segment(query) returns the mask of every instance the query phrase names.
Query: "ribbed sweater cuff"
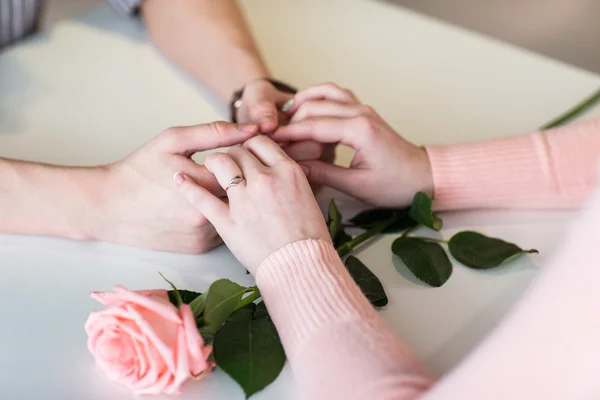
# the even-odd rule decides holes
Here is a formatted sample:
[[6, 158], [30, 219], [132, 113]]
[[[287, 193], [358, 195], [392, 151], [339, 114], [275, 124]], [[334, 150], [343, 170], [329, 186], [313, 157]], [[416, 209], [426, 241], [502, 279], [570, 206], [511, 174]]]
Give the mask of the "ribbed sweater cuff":
[[303, 240], [289, 244], [275, 252], [264, 261], [257, 272], [256, 281], [288, 352], [293, 352], [309, 337], [315, 332], [330, 324], [371, 317], [376, 313], [346, 270], [334, 248], [330, 243], [322, 240]]
[[547, 197], [549, 192], [553, 191], [550, 167], [546, 161], [545, 140], [539, 132], [531, 135], [473, 143], [444, 146], [426, 146], [433, 172], [435, 208], [439, 210], [498, 207], [518, 207], [521, 200], [534, 204], [536, 197]]

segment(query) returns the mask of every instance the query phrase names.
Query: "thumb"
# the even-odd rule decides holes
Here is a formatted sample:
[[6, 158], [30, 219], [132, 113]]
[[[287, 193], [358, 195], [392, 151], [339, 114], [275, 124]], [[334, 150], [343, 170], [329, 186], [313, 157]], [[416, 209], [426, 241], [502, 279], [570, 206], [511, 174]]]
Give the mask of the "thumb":
[[340, 191], [353, 197], [357, 197], [359, 188], [357, 183], [357, 179], [360, 172], [352, 169], [338, 166], [324, 162], [314, 160], [316, 161], [303, 161], [298, 163], [303, 169], [307, 176], [308, 180], [312, 183], [320, 184]]
[[248, 111], [250, 118], [250, 122], [258, 124], [260, 132], [265, 133], [269, 133], [275, 130], [278, 125], [278, 111], [275, 102], [264, 98], [260, 98], [248, 103]]

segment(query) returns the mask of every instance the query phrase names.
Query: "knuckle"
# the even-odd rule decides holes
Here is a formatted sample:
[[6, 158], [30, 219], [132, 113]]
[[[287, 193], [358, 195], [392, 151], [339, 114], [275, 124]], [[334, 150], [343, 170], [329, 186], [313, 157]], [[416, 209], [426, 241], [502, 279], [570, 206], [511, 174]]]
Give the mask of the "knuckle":
[[334, 91], [341, 91], [341, 88], [335, 83], [330, 81], [323, 84], [323, 85], [327, 90]]
[[168, 146], [175, 146], [179, 143], [180, 139], [180, 128], [178, 127], [172, 127], [167, 129], [166, 129], [159, 134], [159, 141], [164, 143]]
[[208, 124], [209, 129], [214, 132], [217, 136], [222, 137], [220, 136], [225, 136], [228, 123], [227, 123], [223, 121], [216, 121]]
[[360, 107], [360, 113], [364, 115], [371, 116], [375, 115], [376, 114], [375, 110], [371, 106], [364, 104], [363, 103]]
[[374, 130], [374, 126], [372, 120], [369, 116], [365, 115], [361, 115], [359, 116], [354, 118], [354, 123], [358, 130], [363, 133], [367, 134], [371, 134]]
[[266, 100], [260, 100], [249, 104], [250, 112], [256, 115], [265, 114], [271, 115], [274, 114], [275, 108], [273, 103]]
[[262, 186], [264, 188], [272, 188], [275, 186], [276, 182], [276, 177], [273, 175], [265, 171], [261, 171], [256, 174], [255, 178], [254, 178], [258, 185]]
[[212, 153], [208, 155], [205, 159], [204, 163], [207, 165], [222, 165], [228, 160], [226, 160], [228, 156], [224, 153], [216, 152], [217, 153]]
[[344, 98], [349, 101], [352, 100], [356, 99], [356, 97], [354, 93], [350, 90], [346, 88], [340, 90]]

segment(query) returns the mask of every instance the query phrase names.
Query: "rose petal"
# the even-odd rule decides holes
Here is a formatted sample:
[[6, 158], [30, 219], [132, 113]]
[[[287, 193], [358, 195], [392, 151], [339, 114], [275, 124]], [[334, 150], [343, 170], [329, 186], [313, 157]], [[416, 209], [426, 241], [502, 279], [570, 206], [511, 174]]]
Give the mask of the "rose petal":
[[115, 286], [115, 291], [122, 299], [128, 303], [132, 303], [146, 308], [159, 315], [165, 319], [179, 324], [181, 320], [176, 307], [166, 300], [155, 297], [152, 298], [146, 297], [120, 286]]
[[[94, 291], [89, 294], [91, 298], [107, 306], [115, 305], [121, 303], [123, 300], [119, 293]], [[133, 292], [146, 297], [155, 298], [168, 301], [168, 292], [163, 289], [153, 289], [151, 290], [143, 290], [133, 291]]]
[[178, 333], [177, 350], [176, 356], [177, 360], [177, 371], [171, 384], [165, 389], [165, 393], [179, 393], [181, 386], [190, 376], [190, 369], [188, 361], [188, 350], [186, 346], [184, 329], [181, 326]]
[[161, 356], [146, 337], [145, 340], [141, 343], [145, 356], [146, 354], [148, 365], [148, 369], [145, 375], [141, 376], [140, 381], [136, 383], [135, 390], [142, 390], [154, 385], [158, 378], [160, 376], [166, 372], [169, 373], [168, 369]]
[[[150, 312], [145, 312], [142, 314], [141, 310], [131, 307], [129, 310], [133, 319], [140, 329], [142, 333], [150, 342], [159, 353], [171, 373], [176, 374], [174, 356], [176, 339], [177, 325], [168, 324]], [[161, 333], [161, 337], [156, 333]], [[173, 331], [168, 333], [168, 330]]]
[[173, 379], [173, 375], [167, 371], [164, 372], [156, 382], [154, 385], [151, 385], [143, 389], [133, 389], [134, 394], [138, 395], [157, 394], [164, 392], [165, 387], [167, 387], [172, 379]]
[[180, 311], [184, 332], [184, 342], [189, 356], [190, 372], [193, 375], [198, 375], [208, 367], [206, 360], [208, 358], [204, 353], [203, 349], [204, 345], [204, 341], [199, 332], [190, 306], [186, 304], [182, 304], [180, 307]]

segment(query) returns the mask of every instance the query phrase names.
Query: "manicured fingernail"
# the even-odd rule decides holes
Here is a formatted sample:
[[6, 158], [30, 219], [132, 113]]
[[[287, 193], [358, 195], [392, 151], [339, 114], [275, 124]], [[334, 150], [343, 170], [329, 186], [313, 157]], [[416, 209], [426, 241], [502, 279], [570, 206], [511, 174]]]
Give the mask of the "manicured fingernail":
[[258, 126], [256, 123], [249, 122], [249, 123], [238, 124], [238, 129], [244, 132], [251, 133], [257, 132]]
[[310, 168], [302, 164], [299, 164], [302, 170], [306, 176], [309, 176], [310, 172]]
[[292, 107], [294, 103], [294, 98], [290, 98], [281, 108], [281, 111], [285, 113], [287, 113]]
[[174, 174], [173, 178], [176, 183], [177, 184], [179, 185], [184, 182], [185, 178], [185, 174], [184, 176], [181, 172], [178, 172]]

